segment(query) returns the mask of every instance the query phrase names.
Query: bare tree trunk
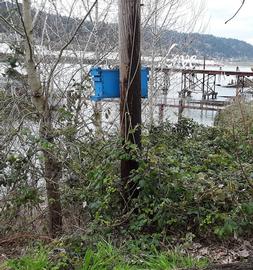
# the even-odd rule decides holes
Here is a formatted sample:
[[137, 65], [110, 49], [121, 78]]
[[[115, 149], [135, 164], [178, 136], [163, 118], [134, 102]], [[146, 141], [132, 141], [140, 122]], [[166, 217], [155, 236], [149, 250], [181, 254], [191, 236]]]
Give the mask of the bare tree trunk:
[[[31, 90], [32, 100], [40, 117], [40, 127], [39, 134], [41, 139], [45, 140], [49, 143], [54, 143], [53, 134], [53, 129], [51, 115], [47, 97], [44, 92], [36, 67], [34, 59], [33, 28], [31, 10], [31, 4], [30, 0], [23, 0], [23, 16], [21, 17], [25, 33], [26, 40], [25, 45], [26, 66], [28, 77], [28, 83]], [[49, 232], [51, 237], [55, 237], [61, 233], [62, 229], [62, 216], [59, 187], [59, 181], [61, 178], [61, 173], [62, 169], [60, 164], [50, 149], [44, 150], [43, 151], [45, 161], [44, 164], [44, 178], [45, 176], [49, 214]]]
[[151, 127], [154, 123], [154, 115], [156, 99], [156, 93], [155, 93], [157, 89], [155, 89], [155, 83], [156, 79], [155, 66], [156, 65], [155, 60], [157, 52], [156, 53], [157, 47], [156, 49], [157, 44], [158, 34], [157, 24], [158, 10], [158, 0], [155, 0], [154, 5], [153, 25], [152, 26], [152, 49], [151, 62], [150, 79], [149, 98], [149, 113], [150, 125]]
[[[102, 129], [102, 105], [101, 101], [97, 101], [95, 104], [94, 111], [95, 117], [95, 121], [96, 135], [99, 137], [101, 137]], [[98, 0], [96, 4], [95, 15], [95, 52], [96, 62], [98, 63], [100, 59], [99, 46], [99, 39], [98, 35], [99, 25], [99, 11]]]
[[46, 188], [47, 192], [48, 204], [49, 230], [50, 234], [53, 238], [61, 234], [62, 232], [62, 211], [60, 199], [59, 184], [59, 182], [62, 176], [62, 167], [61, 165], [52, 154], [52, 153], [44, 151], [45, 165], [45, 170]]

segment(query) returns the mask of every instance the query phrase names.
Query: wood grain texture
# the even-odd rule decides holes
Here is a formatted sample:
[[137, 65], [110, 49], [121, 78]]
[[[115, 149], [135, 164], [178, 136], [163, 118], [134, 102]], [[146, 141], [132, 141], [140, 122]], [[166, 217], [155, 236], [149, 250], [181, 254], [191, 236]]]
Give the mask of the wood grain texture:
[[[124, 144], [128, 142], [136, 144], [139, 148], [141, 145], [141, 131], [140, 127], [141, 123], [141, 83], [140, 72], [141, 68], [140, 57], [140, 0], [119, 0], [119, 35], [120, 57], [120, 116], [121, 134]], [[121, 160], [121, 179], [126, 183], [129, 179], [132, 170], [138, 168], [138, 163], [134, 160]]]

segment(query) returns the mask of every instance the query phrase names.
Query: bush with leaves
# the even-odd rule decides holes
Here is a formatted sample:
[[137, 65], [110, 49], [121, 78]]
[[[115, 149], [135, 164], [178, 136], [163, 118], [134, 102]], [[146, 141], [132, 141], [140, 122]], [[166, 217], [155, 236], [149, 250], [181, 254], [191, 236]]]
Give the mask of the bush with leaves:
[[[91, 218], [92, 224], [100, 224], [104, 230], [112, 231], [117, 228], [133, 235], [140, 232], [164, 233], [168, 234], [183, 235], [189, 232], [202, 237], [219, 235], [219, 237], [232, 236], [236, 234], [245, 235], [252, 234], [253, 202], [252, 198], [253, 152], [252, 144], [249, 136], [237, 136], [228, 130], [214, 127], [204, 127], [183, 118], [178, 124], [167, 123], [161, 126], [154, 127], [148, 132], [143, 132], [142, 147], [142, 153], [136, 153], [136, 148], [131, 152], [139, 162], [139, 169], [133, 173], [132, 179], [135, 183], [139, 194], [137, 198], [129, 198], [122, 207], [122, 198], [120, 194], [121, 186], [118, 170], [120, 158], [130, 158], [129, 156], [125, 156], [119, 141], [114, 139], [105, 140], [96, 144], [79, 145], [79, 149], [83, 157], [83, 162], [74, 168], [79, 175], [81, 180], [78, 186], [72, 192], [78, 193], [87, 204]], [[72, 165], [77, 164], [72, 159]]]
[[[183, 118], [177, 125], [168, 123], [148, 129], [143, 128], [141, 153], [133, 145], [127, 145], [130, 151], [126, 154], [123, 148], [120, 138], [114, 134], [107, 134], [102, 140], [90, 134], [84, 136], [76, 131], [69, 136], [69, 132], [58, 134], [59, 143], [53, 145], [55, 154], [59, 156], [62, 161], [64, 177], [60, 184], [64, 214], [65, 232], [70, 232], [90, 228], [89, 232], [112, 233], [117, 236], [121, 234], [126, 237], [149, 233], [183, 236], [188, 233], [203, 237], [224, 237], [238, 235], [252, 235], [253, 202], [252, 198], [253, 188], [253, 160], [252, 133], [240, 133], [216, 127], [204, 127]], [[8, 208], [1, 212], [1, 220], [7, 219], [13, 221], [6, 227], [1, 227], [2, 233], [14, 228], [15, 214], [21, 209], [34, 209], [40, 205], [43, 194], [40, 189], [39, 181], [40, 177], [36, 165], [33, 161], [33, 155], [39, 155], [38, 149], [52, 147], [35, 138], [29, 130], [23, 129], [22, 142], [25, 146], [26, 152], [15, 153], [1, 157], [1, 187], [16, 191], [8, 193]], [[121, 193], [124, 189], [119, 176], [119, 159], [136, 158], [139, 162], [139, 168], [132, 173], [132, 178], [138, 191], [138, 196], [133, 198], [130, 193], [129, 198], [123, 200]]]

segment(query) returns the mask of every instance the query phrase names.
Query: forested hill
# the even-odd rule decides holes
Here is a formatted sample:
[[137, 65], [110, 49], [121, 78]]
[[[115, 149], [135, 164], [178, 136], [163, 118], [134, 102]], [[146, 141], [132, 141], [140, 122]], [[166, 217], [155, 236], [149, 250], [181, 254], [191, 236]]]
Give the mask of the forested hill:
[[[195, 33], [180, 33], [168, 30], [164, 30], [160, 31], [156, 45], [157, 52], [163, 51], [167, 51], [173, 43], [177, 43], [178, 45], [173, 51], [174, 53], [196, 55], [200, 58], [204, 56], [209, 58], [224, 59], [249, 60], [253, 59], [253, 46], [243, 41], [235, 39], [220, 38], [215, 36]], [[48, 42], [54, 42], [55, 46], [51, 46], [51, 48], [58, 49], [69, 35], [73, 30], [79, 24], [80, 20], [62, 16], [56, 18], [56, 15], [40, 12], [38, 18], [34, 31], [35, 37], [40, 38], [45, 20], [47, 21], [48, 28], [47, 33]], [[98, 32], [102, 52], [104, 46], [112, 45], [113, 48], [118, 41], [117, 24], [111, 24], [101, 23]], [[83, 24], [78, 33], [79, 38], [85, 43], [89, 40], [89, 47], [84, 46], [89, 50], [94, 50], [95, 36], [89, 37], [93, 27], [92, 22], [88, 21]], [[11, 9], [12, 17], [17, 25], [21, 26], [15, 6], [8, 2], [8, 12], [6, 8], [6, 2], [2, 2], [0, 5], [0, 15], [7, 18]], [[151, 50], [150, 46], [152, 38], [152, 30], [150, 27], [146, 27], [143, 31], [143, 54], [148, 55], [150, 54]], [[0, 20], [0, 33], [9, 33], [13, 30], [7, 26], [4, 22]], [[78, 44], [83, 44], [79, 39]], [[43, 43], [47, 45], [47, 40]]]
[[189, 34], [172, 32], [168, 30], [165, 36], [164, 34], [164, 40], [169, 39], [174, 35], [174, 39], [180, 43], [178, 44], [184, 44], [183, 41], [188, 40], [189, 45], [185, 46], [185, 49], [181, 48], [190, 55], [195, 54], [199, 56], [204, 55], [213, 58], [224, 58], [228, 59], [230, 58], [245, 59], [253, 59], [253, 46], [247, 42], [236, 39], [228, 38], [222, 38], [211, 35], [201, 34], [195, 33]]

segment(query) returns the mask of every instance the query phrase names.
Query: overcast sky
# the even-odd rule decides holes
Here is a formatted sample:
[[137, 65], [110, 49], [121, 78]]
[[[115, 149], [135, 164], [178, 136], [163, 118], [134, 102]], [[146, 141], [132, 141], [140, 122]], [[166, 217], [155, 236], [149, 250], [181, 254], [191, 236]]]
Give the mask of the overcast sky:
[[243, 0], [206, 0], [206, 14], [210, 17], [210, 21], [205, 32], [208, 34], [212, 34], [218, 36], [238, 39], [243, 40], [249, 43], [253, 44], [253, 0], [246, 0], [244, 5], [237, 16], [233, 20], [226, 24], [225, 25], [225, 21], [231, 17], [237, 10], [240, 6]]
[[[232, 17], [241, 5], [242, 0], [190, 0], [197, 4], [196, 7], [201, 3], [206, 2], [206, 6], [204, 14], [204, 21], [203, 19], [204, 27], [202, 33], [211, 34], [222, 37], [233, 38], [243, 40], [253, 45], [253, 0], [246, 0], [244, 5], [237, 16], [233, 20], [226, 24], [225, 25], [225, 21]], [[82, 0], [52, 0], [52, 2], [58, 2], [64, 4], [66, 10], [62, 12], [69, 13], [68, 3], [73, 1], [77, 2]], [[51, 2], [48, 0], [33, 0], [36, 2]], [[117, 19], [117, 11], [113, 9], [113, 16]], [[107, 0], [100, 0], [100, 2], [110, 2]], [[114, 0], [115, 4], [119, 0]], [[145, 0], [141, 1], [145, 4]], [[80, 8], [78, 12], [80, 16]], [[200, 23], [203, 22], [201, 18]], [[194, 31], [198, 31], [197, 29]]]

